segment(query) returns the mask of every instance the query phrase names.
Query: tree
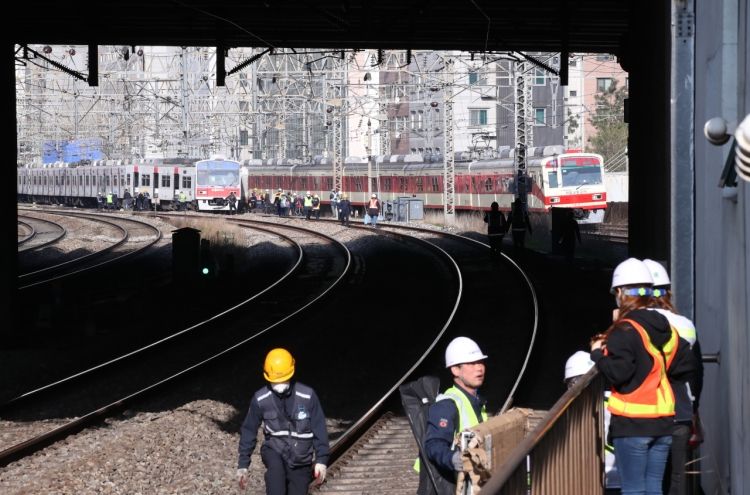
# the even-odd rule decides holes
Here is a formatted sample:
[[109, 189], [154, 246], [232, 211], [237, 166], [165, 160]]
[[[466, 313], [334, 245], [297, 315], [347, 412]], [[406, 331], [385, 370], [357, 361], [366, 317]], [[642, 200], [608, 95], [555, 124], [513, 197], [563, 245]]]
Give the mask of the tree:
[[578, 116], [573, 114], [572, 110], [569, 107], [567, 110], [567, 130], [566, 132], [569, 136], [568, 147], [572, 149], [578, 149], [581, 145], [581, 138], [577, 132], [579, 128], [579, 123]]
[[624, 100], [629, 96], [627, 87], [617, 88], [618, 80], [614, 79], [606, 90], [594, 96], [596, 105], [589, 118], [589, 122], [596, 130], [596, 134], [588, 139], [587, 152], [593, 152], [603, 156], [605, 164], [613, 156], [627, 146], [628, 132], [628, 125], [624, 121]]

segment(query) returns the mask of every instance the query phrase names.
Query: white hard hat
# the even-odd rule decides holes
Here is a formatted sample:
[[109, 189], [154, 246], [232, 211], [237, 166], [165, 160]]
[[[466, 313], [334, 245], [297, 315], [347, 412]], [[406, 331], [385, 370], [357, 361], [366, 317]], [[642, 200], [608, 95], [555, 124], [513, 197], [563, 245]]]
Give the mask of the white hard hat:
[[282, 191], [281, 187], [280, 189], [279, 187], [278, 191]]
[[312, 193], [309, 191], [307, 191], [306, 194], [309, 195]]
[[565, 373], [564, 382], [570, 378], [583, 375], [589, 371], [594, 365], [593, 361], [591, 361], [589, 353], [582, 351], [578, 351], [568, 359], [565, 366]]
[[611, 292], [615, 293], [615, 288], [630, 285], [644, 284], [653, 285], [653, 279], [651, 272], [645, 263], [635, 258], [630, 258], [619, 264], [614, 271], [611, 288]]
[[456, 365], [475, 362], [487, 358], [487, 356], [483, 354], [478, 345], [471, 339], [464, 337], [457, 337], [447, 347], [445, 355], [446, 368]]
[[370, 197], [375, 198], [378, 196], [376, 194], [371, 194], [373, 195]]
[[659, 263], [655, 261], [648, 259], [644, 259], [643, 262], [649, 269], [651, 272], [654, 284], [654, 286], [661, 286], [670, 285], [671, 283], [669, 276], [665, 268]]
[[318, 195], [316, 194], [313, 196], [316, 198], [318, 198]]

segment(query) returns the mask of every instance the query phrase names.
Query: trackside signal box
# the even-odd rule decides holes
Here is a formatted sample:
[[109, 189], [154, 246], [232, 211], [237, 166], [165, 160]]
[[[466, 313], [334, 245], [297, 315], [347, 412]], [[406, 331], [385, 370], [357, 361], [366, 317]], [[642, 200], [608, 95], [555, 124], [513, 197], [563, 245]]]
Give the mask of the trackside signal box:
[[172, 247], [173, 277], [175, 281], [191, 279], [198, 275], [200, 266], [201, 248], [201, 231], [190, 227], [186, 227], [172, 231]]

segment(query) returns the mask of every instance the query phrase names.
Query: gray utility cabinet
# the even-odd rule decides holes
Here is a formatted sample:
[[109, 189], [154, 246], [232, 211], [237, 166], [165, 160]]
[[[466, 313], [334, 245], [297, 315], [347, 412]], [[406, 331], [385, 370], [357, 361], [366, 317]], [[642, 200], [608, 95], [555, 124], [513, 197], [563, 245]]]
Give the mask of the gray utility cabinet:
[[392, 201], [393, 221], [402, 221], [406, 222], [411, 221], [422, 221], [424, 218], [424, 203], [423, 199], [407, 196], [401, 196]]

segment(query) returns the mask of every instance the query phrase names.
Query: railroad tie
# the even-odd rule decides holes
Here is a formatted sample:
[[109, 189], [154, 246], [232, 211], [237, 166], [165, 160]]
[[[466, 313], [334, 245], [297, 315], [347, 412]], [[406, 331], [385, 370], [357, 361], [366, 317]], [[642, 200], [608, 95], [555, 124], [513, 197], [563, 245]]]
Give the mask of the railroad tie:
[[419, 452], [410, 426], [406, 417], [391, 417], [364, 446], [354, 453], [349, 461], [342, 467], [340, 472], [333, 475], [321, 486], [320, 491], [342, 495], [391, 494], [406, 494], [413, 495], [417, 490], [419, 483], [418, 473], [413, 470], [413, 464]]

